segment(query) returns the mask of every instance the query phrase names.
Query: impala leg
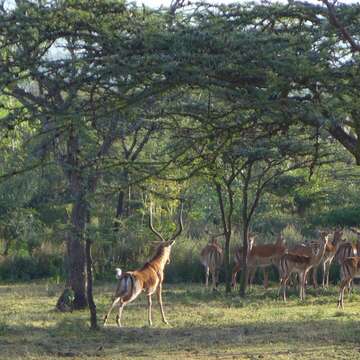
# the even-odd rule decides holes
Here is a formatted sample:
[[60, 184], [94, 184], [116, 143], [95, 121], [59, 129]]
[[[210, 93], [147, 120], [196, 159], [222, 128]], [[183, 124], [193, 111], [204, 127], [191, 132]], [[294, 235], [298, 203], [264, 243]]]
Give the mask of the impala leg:
[[306, 280], [305, 278], [305, 281], [304, 280], [303, 275], [304, 274], [299, 274], [299, 294], [300, 300], [304, 300], [302, 298], [303, 290], [303, 286], [305, 286], [305, 284], [303, 283], [307, 281]]
[[116, 307], [120, 301], [120, 298], [119, 297], [115, 299], [112, 304], [107, 314], [106, 314], [104, 318], [103, 325], [105, 326], [109, 317], [111, 313], [115, 306]]
[[323, 272], [322, 287], [325, 288], [328, 284], [326, 285], [327, 269], [327, 264], [324, 260], [323, 265]]
[[281, 280], [281, 285], [279, 290], [279, 294], [282, 288], [283, 294], [283, 301], [285, 302], [287, 301], [286, 296], [286, 290], [287, 282], [289, 278], [290, 277], [285, 275]]
[[216, 288], [216, 269], [215, 269], [211, 272], [212, 278], [212, 287], [214, 291]]
[[327, 268], [327, 274], [326, 283], [326, 287], [329, 287], [329, 278], [330, 272], [331, 262], [329, 262]]
[[209, 268], [207, 265], [206, 269], [205, 280], [205, 284], [206, 288], [208, 288], [209, 276]]
[[148, 301], [148, 320], [149, 326], [152, 326], [152, 303], [151, 294], [149, 294], [147, 295]]
[[283, 299], [285, 303], [287, 301], [286, 294], [287, 284], [288, 278], [287, 276], [284, 280], [283, 285]]
[[[315, 290], [318, 286], [317, 279], [317, 267], [313, 267], [312, 270], [312, 277], [313, 287]], [[305, 280], [306, 282], [306, 279]], [[304, 286], [305, 288], [305, 285]]]
[[164, 311], [163, 307], [162, 298], [162, 286], [161, 283], [158, 287], [157, 292], [157, 296], [159, 304], [162, 317], [164, 323], [167, 324], [168, 324], [168, 321], [166, 320]]
[[250, 267], [248, 267], [246, 277], [246, 284], [249, 284], [249, 288], [253, 287], [252, 286], [253, 281], [256, 271], [256, 267], [254, 272], [254, 268]]
[[277, 294], [277, 297], [280, 297], [281, 292], [282, 288], [282, 278], [280, 278], [280, 282]]
[[220, 269], [217, 269], [216, 272], [216, 288], [219, 284], [219, 281]]
[[235, 288], [236, 286], [237, 278], [237, 274], [239, 270], [238, 267], [238, 265], [235, 265], [235, 266], [232, 273], [232, 287]]
[[264, 278], [264, 288], [267, 289], [268, 287], [268, 271], [265, 267], [263, 270]]
[[348, 295], [350, 296], [352, 291], [353, 286], [353, 282], [352, 279], [351, 279], [348, 284], [347, 287], [348, 291]]
[[[304, 272], [303, 276], [302, 285], [302, 293], [301, 300], [304, 300], [305, 298], [305, 283], [307, 275], [308, 272]], [[316, 275], [316, 272], [315, 273]]]
[[116, 317], [116, 322], [118, 327], [122, 327], [121, 320], [123, 309], [126, 304], [125, 302], [121, 302], [120, 306], [119, 307], [118, 313]]
[[344, 295], [345, 289], [349, 284], [349, 280], [346, 279], [341, 282], [340, 287], [338, 303], [337, 307], [339, 308], [339, 307], [343, 309], [344, 305]]

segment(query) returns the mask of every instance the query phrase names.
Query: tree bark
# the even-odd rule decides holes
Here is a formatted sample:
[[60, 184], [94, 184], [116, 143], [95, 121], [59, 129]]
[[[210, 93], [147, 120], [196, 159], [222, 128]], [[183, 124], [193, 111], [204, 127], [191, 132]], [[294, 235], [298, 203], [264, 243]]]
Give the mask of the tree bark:
[[97, 320], [96, 305], [93, 298], [93, 279], [92, 266], [91, 245], [91, 241], [87, 236], [86, 240], [86, 244], [85, 246], [86, 252], [86, 261], [87, 283], [87, 297], [90, 313], [90, 326], [92, 330], [96, 330], [98, 329]]
[[248, 269], [247, 265], [248, 255], [248, 224], [246, 220], [244, 223], [243, 221], [243, 250], [244, 248], [243, 255], [243, 264], [241, 276], [240, 281], [240, 291], [239, 289], [240, 296], [245, 297], [247, 288]]
[[85, 200], [86, 188], [83, 180], [79, 163], [79, 157], [80, 149], [78, 132], [71, 126], [69, 130], [69, 135], [67, 147], [67, 155], [63, 164], [63, 168], [69, 182], [69, 189], [73, 203], [71, 215], [71, 227], [68, 234], [68, 247], [69, 283], [74, 293], [73, 309], [83, 309], [87, 307], [86, 288], [85, 263], [85, 250], [84, 246], [86, 219], [87, 219], [87, 204]]
[[71, 218], [72, 230], [69, 235], [70, 247], [69, 255], [70, 273], [70, 283], [71, 287], [74, 292], [74, 300], [73, 309], [83, 309], [87, 307], [86, 288], [85, 263], [85, 255], [84, 242], [86, 218], [86, 205], [82, 195], [78, 194], [78, 196], [73, 207]]
[[221, 216], [223, 227], [225, 239], [224, 263], [225, 271], [225, 275], [226, 293], [231, 293], [231, 277], [230, 254], [230, 244], [232, 231], [231, 230], [231, 220], [233, 207], [232, 206], [232, 193], [228, 186], [229, 194], [228, 192], [230, 206], [229, 204], [228, 216], [227, 217], [225, 211], [225, 206], [222, 193], [222, 189], [221, 184], [215, 181], [215, 184], [218, 197], [221, 214]]
[[240, 284], [240, 288], [239, 290], [240, 296], [245, 297], [247, 288], [248, 270], [247, 263], [249, 246], [248, 248], [248, 241], [249, 221], [251, 214], [248, 213], [248, 191], [252, 173], [252, 169], [253, 163], [250, 163], [247, 168], [246, 176], [244, 176], [244, 182], [242, 194], [242, 213], [243, 235], [243, 267], [241, 275]]

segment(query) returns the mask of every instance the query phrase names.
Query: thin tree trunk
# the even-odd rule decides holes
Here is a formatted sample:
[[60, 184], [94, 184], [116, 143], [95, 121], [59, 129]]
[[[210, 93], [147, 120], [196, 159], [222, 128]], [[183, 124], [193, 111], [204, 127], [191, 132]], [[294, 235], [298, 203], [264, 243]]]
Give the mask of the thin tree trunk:
[[71, 218], [72, 226], [72, 230], [70, 233], [70, 249], [69, 253], [70, 275], [70, 281], [71, 287], [74, 292], [74, 301], [73, 305], [74, 309], [83, 309], [87, 307], [86, 288], [85, 263], [85, 253], [84, 244], [85, 228], [86, 216], [85, 205], [82, 199], [82, 196], [79, 197], [74, 205]]
[[247, 288], [248, 270], [247, 264], [248, 260], [248, 225], [246, 220], [244, 223], [243, 221], [243, 250], [244, 248], [243, 255], [243, 264], [240, 282], [240, 291], [239, 289], [240, 296], [245, 297]]
[[[231, 276], [230, 255], [231, 228], [232, 205], [232, 201], [230, 201], [230, 207], [228, 217], [226, 215], [224, 202], [222, 194], [222, 189], [221, 184], [215, 181], [215, 184], [220, 208], [225, 240], [224, 264], [225, 270], [225, 275], [226, 293], [230, 293], [232, 288], [231, 287]], [[229, 201], [233, 193], [228, 193]]]
[[225, 251], [224, 255], [225, 265], [225, 279], [226, 289], [226, 293], [230, 293], [232, 289], [231, 284], [231, 275], [230, 256], [230, 240], [231, 234], [226, 233], [225, 236]]
[[92, 267], [91, 244], [91, 240], [90, 240], [87, 235], [85, 244], [86, 254], [86, 260], [87, 282], [87, 297], [90, 313], [90, 325], [92, 330], [96, 330], [98, 329], [97, 320], [96, 305], [93, 298], [93, 278]]
[[249, 184], [251, 179], [252, 169], [252, 163], [250, 163], [247, 169], [246, 177], [244, 175], [244, 184], [242, 194], [242, 213], [243, 235], [243, 267], [240, 282], [240, 291], [239, 289], [240, 296], [245, 297], [246, 294], [248, 274], [248, 269], [247, 265], [248, 261], [248, 252], [249, 248], [248, 243], [249, 218], [250, 216], [248, 213], [248, 194]]
[[117, 205], [116, 212], [116, 220], [114, 223], [114, 230], [115, 232], [119, 231], [120, 226], [119, 219], [123, 218], [124, 208], [125, 194], [123, 190], [120, 190], [119, 194], [118, 195]]

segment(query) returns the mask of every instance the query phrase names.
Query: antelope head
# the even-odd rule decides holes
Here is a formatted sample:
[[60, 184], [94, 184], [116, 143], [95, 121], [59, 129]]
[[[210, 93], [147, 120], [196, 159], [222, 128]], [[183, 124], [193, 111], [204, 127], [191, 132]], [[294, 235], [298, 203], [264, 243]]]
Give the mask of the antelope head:
[[170, 262], [170, 254], [172, 246], [175, 244], [175, 240], [181, 233], [183, 229], [183, 222], [182, 218], [183, 208], [183, 201], [181, 201], [180, 209], [179, 214], [179, 219], [178, 221], [179, 223], [175, 232], [168, 241], [160, 234], [160, 232], [155, 229], [153, 225], [152, 214], [152, 205], [150, 205], [150, 209], [149, 224], [150, 229], [160, 240], [161, 241], [158, 247], [158, 252], [160, 249], [163, 251], [164, 255], [167, 259], [166, 263], [169, 264]]

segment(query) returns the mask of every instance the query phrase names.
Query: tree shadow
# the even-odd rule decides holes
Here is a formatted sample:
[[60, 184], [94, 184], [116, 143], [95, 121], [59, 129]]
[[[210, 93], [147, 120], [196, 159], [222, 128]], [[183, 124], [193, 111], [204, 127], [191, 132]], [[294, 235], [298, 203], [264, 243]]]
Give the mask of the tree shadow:
[[[207, 354], [216, 353], [227, 350], [240, 351], [244, 354], [248, 353], [268, 351], [275, 356], [277, 352], [298, 349], [303, 352], [316, 347], [326, 346], [330, 343], [334, 346], [344, 347], [357, 344], [360, 333], [360, 323], [352, 319], [310, 320], [275, 322], [277, 321], [249, 324], [240, 320], [237, 324], [230, 326], [213, 327], [209, 326], [194, 326], [150, 328], [146, 327], [140, 328], [126, 327], [120, 329], [114, 326], [109, 326], [96, 331], [91, 331], [84, 320], [66, 318], [60, 321], [53, 327], [45, 328], [38, 326], [7, 326], [5, 335], [0, 343], [0, 352], [7, 358], [32, 357], [91, 357], [106, 356], [113, 359], [121, 354], [125, 356], [144, 356], [155, 352], [160, 354], [175, 353], [180, 350], [194, 354], [201, 353]], [[268, 344], [275, 345], [269, 348]], [[266, 350], [260, 350], [265, 346]]]

